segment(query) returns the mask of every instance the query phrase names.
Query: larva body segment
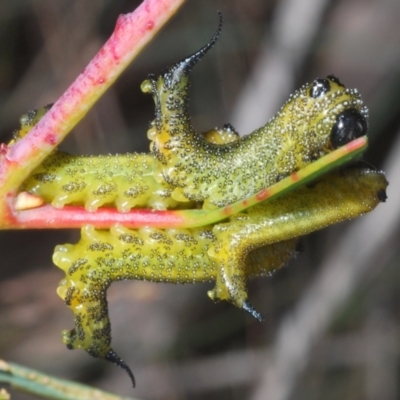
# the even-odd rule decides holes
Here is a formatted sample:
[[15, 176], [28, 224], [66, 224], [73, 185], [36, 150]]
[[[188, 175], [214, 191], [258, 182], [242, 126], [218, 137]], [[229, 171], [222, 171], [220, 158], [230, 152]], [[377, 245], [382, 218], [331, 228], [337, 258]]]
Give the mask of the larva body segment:
[[[61, 208], [67, 204], [84, 205], [87, 210], [94, 211], [98, 208], [105, 205], [114, 205], [120, 212], [125, 212], [135, 207], [145, 207], [157, 209], [177, 208], [177, 202], [171, 198], [172, 188], [165, 182], [157, 182], [154, 177], [158, 162], [153, 155], [134, 153], [119, 155], [89, 156], [72, 155], [59, 151], [55, 151], [38, 167], [34, 170], [21, 189], [43, 198], [46, 203], [50, 203], [57, 208]], [[23, 138], [52, 106], [47, 106], [37, 110], [33, 110], [20, 118], [21, 128], [14, 133], [14, 137], [10, 144]]]
[[[228, 222], [217, 224], [213, 227], [213, 232], [216, 237], [216, 243], [209, 252], [212, 259], [217, 260], [219, 273], [214, 290], [208, 293], [212, 300], [227, 300], [241, 308], [247, 300], [247, 293], [245, 283], [248, 276], [248, 269], [242, 268], [247, 256], [251, 258], [251, 250], [257, 248], [293, 239], [342, 221], [355, 218], [374, 209], [380, 202], [385, 200], [385, 191], [388, 184], [383, 173], [366, 169], [354, 168], [330, 174], [311, 186], [304, 186], [277, 199], [267, 203], [250, 208], [247, 213], [231, 217]], [[258, 275], [256, 270], [251, 276]]]
[[351, 168], [330, 174], [312, 185], [302, 187], [279, 198], [263, 204], [250, 208], [247, 213], [231, 217], [228, 222], [214, 225], [213, 231], [217, 243], [209, 253], [218, 260], [223, 259], [228, 260], [231, 264], [233, 259], [242, 260], [249, 253], [249, 249], [301, 236], [348, 219], [352, 219], [371, 211], [382, 201], [385, 201], [385, 191], [388, 184], [382, 172], [363, 168]]
[[56, 208], [61, 208], [67, 204], [84, 205], [87, 210], [94, 211], [99, 207], [107, 205], [114, 205], [120, 212], [125, 212], [135, 207], [146, 207], [156, 209], [176, 208], [177, 202], [171, 198], [172, 188], [164, 182], [156, 182], [154, 176], [157, 162], [152, 155], [135, 153], [122, 155], [84, 156], [71, 155], [61, 152], [55, 152], [44, 161], [31, 175], [24, 185], [25, 190], [42, 197]]

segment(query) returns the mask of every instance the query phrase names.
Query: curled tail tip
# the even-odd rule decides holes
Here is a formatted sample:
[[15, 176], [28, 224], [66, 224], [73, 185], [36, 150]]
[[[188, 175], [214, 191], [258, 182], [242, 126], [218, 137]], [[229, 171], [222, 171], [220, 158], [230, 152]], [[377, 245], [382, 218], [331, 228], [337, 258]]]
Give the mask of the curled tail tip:
[[223, 22], [223, 17], [221, 12], [217, 11], [219, 17], [219, 21], [217, 29], [212, 37], [209, 42], [200, 49], [188, 57], [185, 58], [176, 64], [175, 66], [182, 65], [183, 69], [187, 72], [199, 61], [200, 61], [205, 54], [213, 47], [219, 38], [222, 30]]
[[136, 386], [134, 376], [131, 370], [124, 360], [119, 357], [115, 352], [114, 350], [110, 349], [104, 358], [108, 361], [109, 361], [121, 368], [127, 373], [131, 380], [133, 388], [134, 387]]
[[180, 77], [188, 73], [203, 57], [214, 45], [217, 41], [222, 31], [223, 19], [222, 13], [218, 10], [219, 21], [217, 29], [210, 41], [200, 49], [189, 56], [185, 58], [174, 64], [170, 67], [162, 74], [166, 80], [170, 85], [174, 85], [179, 81]]
[[219, 21], [218, 26], [216, 32], [213, 37], [212, 40], [215, 38], [215, 42], [218, 39], [220, 34], [222, 30], [223, 22], [223, 16], [221, 11], [219, 10], [217, 10], [218, 18], [219, 16]]

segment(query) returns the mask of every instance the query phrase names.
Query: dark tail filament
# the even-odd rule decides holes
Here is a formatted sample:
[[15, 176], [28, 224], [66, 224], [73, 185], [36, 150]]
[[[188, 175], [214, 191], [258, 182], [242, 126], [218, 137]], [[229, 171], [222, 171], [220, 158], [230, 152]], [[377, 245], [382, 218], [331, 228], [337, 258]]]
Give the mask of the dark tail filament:
[[135, 379], [133, 374], [131, 370], [125, 362], [111, 349], [110, 349], [107, 354], [106, 353], [105, 359], [113, 363], [123, 369], [127, 373], [131, 380], [133, 387], [135, 387]]
[[166, 84], [170, 87], [174, 86], [180, 79], [183, 74], [187, 74], [203, 57], [214, 45], [217, 41], [220, 35], [222, 28], [223, 20], [222, 13], [218, 11], [219, 18], [219, 22], [218, 27], [215, 33], [209, 42], [203, 47], [199, 50], [169, 67], [162, 75], [164, 76]]

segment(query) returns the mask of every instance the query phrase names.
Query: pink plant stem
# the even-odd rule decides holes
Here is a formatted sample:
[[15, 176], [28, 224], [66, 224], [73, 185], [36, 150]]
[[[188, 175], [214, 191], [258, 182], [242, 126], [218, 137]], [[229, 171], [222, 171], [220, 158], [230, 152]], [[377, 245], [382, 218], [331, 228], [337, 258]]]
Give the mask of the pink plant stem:
[[47, 229], [80, 228], [84, 225], [91, 224], [100, 229], [106, 229], [115, 224], [119, 223], [128, 228], [139, 228], [143, 226], [154, 226], [160, 228], [176, 228], [185, 225], [185, 214], [178, 211], [165, 211], [146, 209], [134, 209], [127, 213], [120, 213], [114, 208], [101, 208], [94, 212], [87, 212], [83, 207], [73, 206], [65, 206], [61, 210], [48, 205], [33, 209], [17, 212], [10, 220], [10, 228], [25, 229]]
[[13, 200], [19, 187], [28, 176], [55, 148], [84, 116], [93, 105], [111, 85], [141, 50], [154, 36], [185, 0], [145, 0], [134, 12], [119, 16], [114, 32], [106, 43], [74, 82], [26, 137], [11, 146], [0, 145], [0, 228], [7, 228], [13, 213]]

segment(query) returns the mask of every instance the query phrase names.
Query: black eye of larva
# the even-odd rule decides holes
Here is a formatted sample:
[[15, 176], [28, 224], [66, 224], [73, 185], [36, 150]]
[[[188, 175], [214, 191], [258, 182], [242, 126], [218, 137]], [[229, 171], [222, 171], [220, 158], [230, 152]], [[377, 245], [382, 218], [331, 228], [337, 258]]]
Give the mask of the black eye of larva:
[[328, 79], [342, 87], [345, 87], [336, 76], [332, 74], [331, 74], [327, 76], [327, 80]]
[[352, 109], [348, 109], [339, 114], [335, 123], [332, 128], [330, 138], [333, 148], [337, 148], [346, 144], [355, 139], [365, 135], [367, 132], [367, 122], [365, 118], [358, 110]]
[[311, 88], [310, 89], [310, 96], [314, 98], [320, 97], [322, 95], [326, 93], [330, 90], [330, 84], [328, 80], [319, 78], [314, 81]]

